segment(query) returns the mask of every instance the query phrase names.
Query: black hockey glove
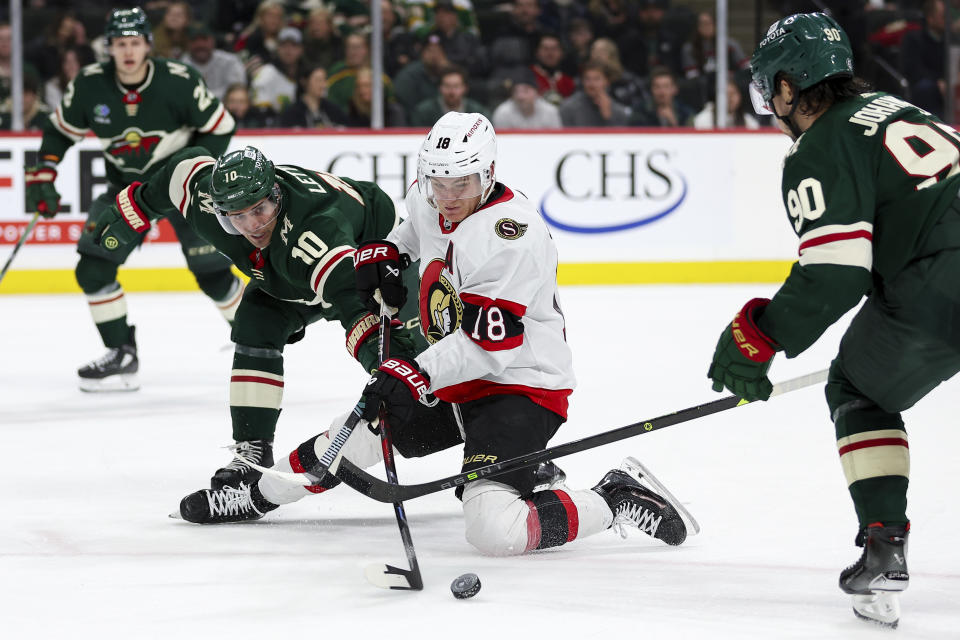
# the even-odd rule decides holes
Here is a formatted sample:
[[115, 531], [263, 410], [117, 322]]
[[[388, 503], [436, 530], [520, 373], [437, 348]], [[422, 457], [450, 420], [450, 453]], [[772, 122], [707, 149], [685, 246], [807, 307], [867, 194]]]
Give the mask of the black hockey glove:
[[397, 245], [385, 240], [361, 242], [356, 251], [354, 261], [357, 292], [366, 308], [377, 315], [380, 311], [380, 296], [388, 306], [398, 310], [403, 307], [407, 296], [406, 288], [403, 282], [402, 270], [409, 266], [410, 260], [406, 254], [400, 254]]
[[373, 374], [367, 383], [361, 400], [364, 406], [361, 417], [369, 422], [376, 420], [381, 404], [385, 407], [386, 416], [392, 426], [400, 428], [409, 421], [417, 401], [431, 407], [438, 401], [428, 393], [429, 381], [427, 374], [420, 369], [415, 360], [397, 357], [385, 360]]

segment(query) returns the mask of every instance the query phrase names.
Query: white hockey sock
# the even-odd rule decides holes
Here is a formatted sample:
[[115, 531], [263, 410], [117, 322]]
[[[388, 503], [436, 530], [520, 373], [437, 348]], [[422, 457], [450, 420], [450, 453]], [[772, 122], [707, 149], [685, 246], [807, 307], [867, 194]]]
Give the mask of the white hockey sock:
[[[308, 465], [321, 458], [350, 414], [348, 413], [335, 419], [330, 429], [305, 442], [287, 456], [277, 460], [272, 468], [277, 471], [302, 473]], [[296, 501], [308, 495], [320, 493], [340, 483], [332, 474], [328, 474], [320, 486], [305, 486], [292, 483], [287, 480], [266, 475], [262, 476], [258, 483], [261, 494], [268, 500], [276, 504], [285, 504]], [[371, 432], [366, 426], [358, 426], [351, 435], [341, 450], [341, 455], [347, 458], [359, 468], [367, 468], [383, 460], [379, 436]]]

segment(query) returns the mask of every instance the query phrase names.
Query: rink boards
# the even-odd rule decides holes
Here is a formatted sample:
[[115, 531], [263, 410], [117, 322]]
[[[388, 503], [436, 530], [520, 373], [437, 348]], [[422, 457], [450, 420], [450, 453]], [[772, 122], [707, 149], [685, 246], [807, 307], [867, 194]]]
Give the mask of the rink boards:
[[[781, 161], [790, 141], [777, 132], [697, 132], [690, 130], [600, 130], [499, 133], [497, 179], [524, 193], [539, 208], [557, 243], [561, 263], [559, 278], [562, 284], [776, 282], [783, 279], [796, 255], [798, 241], [787, 221], [779, 190]], [[311, 134], [295, 131], [246, 131], [234, 137], [231, 149], [254, 144], [278, 164], [291, 164], [377, 183], [403, 208], [403, 192], [416, 179], [416, 157], [424, 130], [393, 130], [389, 134], [342, 132]], [[57, 183], [66, 211], [37, 225], [0, 288], [0, 293], [42, 293], [77, 291], [72, 271], [76, 261], [75, 247], [90, 203], [105, 190], [105, 161], [97, 140], [89, 136], [68, 153], [60, 166]], [[152, 229], [143, 248], [132, 255], [121, 272], [121, 282], [130, 291], [192, 290], [196, 288], [168, 224], [162, 223]], [[0, 136], [0, 198], [9, 203], [24, 203], [22, 166], [33, 162], [40, 140], [38, 135]], [[4, 261], [28, 223], [30, 215], [10, 206], [0, 216], [0, 255]], [[121, 152], [137, 153], [135, 146]]]

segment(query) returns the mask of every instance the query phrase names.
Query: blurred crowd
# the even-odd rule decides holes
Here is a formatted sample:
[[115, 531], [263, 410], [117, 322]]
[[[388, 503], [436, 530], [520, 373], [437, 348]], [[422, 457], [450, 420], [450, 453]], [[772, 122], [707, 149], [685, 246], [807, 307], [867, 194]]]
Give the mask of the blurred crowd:
[[[714, 12], [693, 9], [713, 3], [658, 0], [304, 0], [151, 0], [141, 3], [117, 2], [112, 6], [142, 6], [152, 20], [155, 56], [180, 60], [196, 67], [242, 128], [370, 127], [372, 94], [370, 1], [382, 3], [384, 114], [386, 127], [430, 127], [445, 111], [477, 111], [489, 116], [497, 128], [626, 127], [715, 127], [716, 29]], [[764, 5], [766, 22], [793, 12], [829, 8], [853, 39], [859, 74], [881, 89], [897, 93], [944, 118], [945, 105], [945, 0], [850, 0], [768, 1]], [[24, 126], [39, 129], [82, 66], [109, 58], [101, 35], [109, 6], [82, 0], [27, 0], [24, 4]], [[750, 42], [744, 47], [730, 38], [727, 55], [729, 125], [750, 129], [769, 124], [753, 114], [748, 96]], [[10, 129], [10, 25], [0, 21], [0, 128]], [[960, 21], [951, 31], [960, 42]]]

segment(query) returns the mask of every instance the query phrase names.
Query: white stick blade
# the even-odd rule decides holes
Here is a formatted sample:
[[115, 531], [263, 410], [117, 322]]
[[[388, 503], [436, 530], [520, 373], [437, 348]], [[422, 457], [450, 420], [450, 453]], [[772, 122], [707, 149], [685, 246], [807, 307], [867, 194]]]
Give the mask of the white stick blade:
[[392, 572], [390, 565], [378, 564], [369, 564], [364, 569], [364, 573], [367, 580], [375, 586], [386, 589], [399, 589], [412, 590], [413, 586], [409, 581], [406, 575], [399, 573]]

